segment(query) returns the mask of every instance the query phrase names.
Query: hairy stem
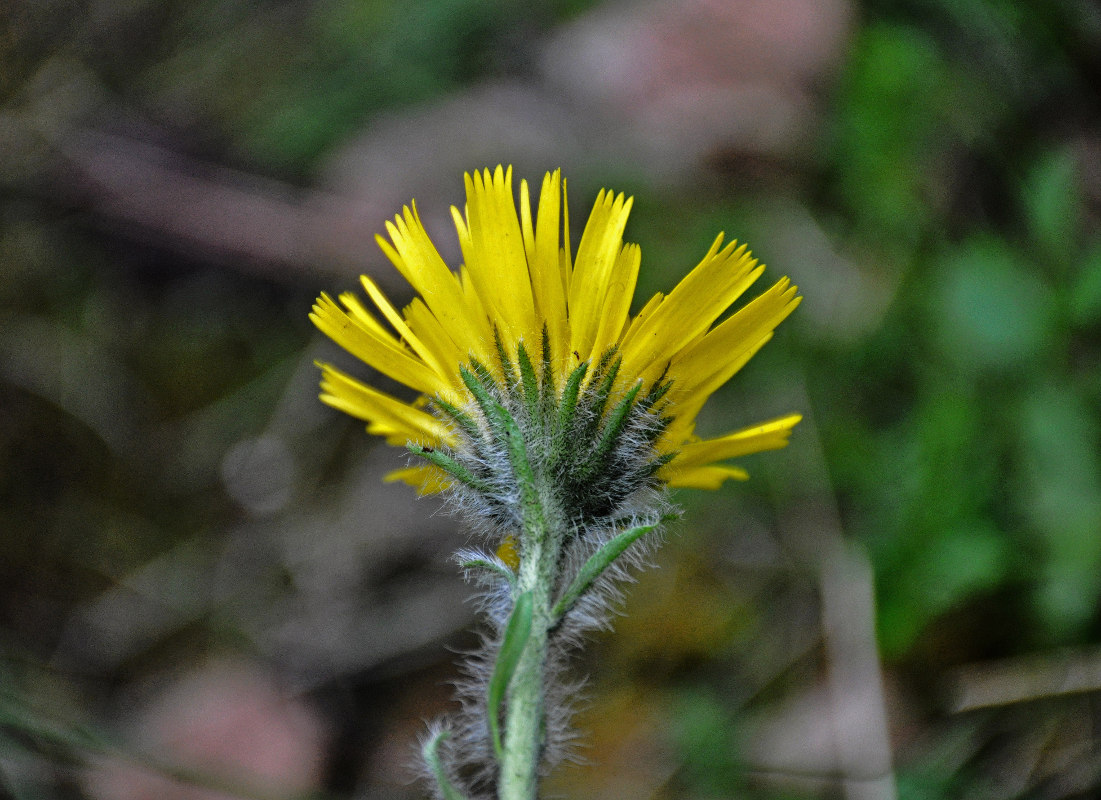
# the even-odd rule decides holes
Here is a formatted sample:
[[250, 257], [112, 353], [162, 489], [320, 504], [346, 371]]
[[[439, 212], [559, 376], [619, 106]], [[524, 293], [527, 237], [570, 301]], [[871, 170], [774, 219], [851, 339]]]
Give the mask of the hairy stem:
[[525, 544], [521, 557], [516, 589], [518, 595], [530, 591], [532, 599], [532, 622], [527, 643], [514, 671], [507, 697], [504, 748], [500, 763], [498, 800], [535, 800], [545, 733], [545, 702], [544, 697], [548, 634], [553, 623], [552, 602], [560, 554], [566, 526], [564, 515], [553, 500], [553, 494], [533, 480], [525, 504], [523, 540]]

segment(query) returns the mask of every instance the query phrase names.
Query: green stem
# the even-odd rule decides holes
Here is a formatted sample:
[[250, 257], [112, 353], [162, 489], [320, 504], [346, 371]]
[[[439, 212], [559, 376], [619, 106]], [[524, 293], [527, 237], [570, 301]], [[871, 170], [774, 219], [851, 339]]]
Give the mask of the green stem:
[[536, 796], [544, 736], [545, 707], [544, 695], [548, 634], [554, 622], [552, 611], [553, 592], [565, 528], [564, 516], [550, 499], [550, 493], [540, 490], [534, 479], [525, 498], [523, 549], [516, 588], [517, 594], [530, 591], [532, 599], [532, 618], [530, 636], [513, 674], [507, 697], [504, 748], [500, 763], [498, 800], [533, 800]]

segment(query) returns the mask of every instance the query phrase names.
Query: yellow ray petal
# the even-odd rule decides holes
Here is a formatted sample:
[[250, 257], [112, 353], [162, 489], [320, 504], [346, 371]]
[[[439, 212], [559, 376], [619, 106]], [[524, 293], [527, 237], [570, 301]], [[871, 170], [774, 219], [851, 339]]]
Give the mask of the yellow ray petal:
[[573, 271], [572, 251], [571, 243], [567, 196], [567, 180], [562, 178], [562, 203], [561, 207], [563, 223], [562, 228], [562, 246], [559, 251], [559, 262], [564, 294], [568, 301]]
[[451, 482], [446, 473], [432, 465], [410, 467], [392, 471], [384, 475], [384, 481], [389, 482], [399, 481], [415, 487], [421, 496], [439, 493], [445, 490], [451, 486]]
[[[411, 331], [430, 350], [439, 355], [441, 363], [457, 365], [468, 361], [471, 354], [467, 351], [461, 351], [442, 324], [419, 298], [414, 298], [403, 311], [403, 315]], [[439, 394], [450, 403], [462, 403], [461, 396], [465, 394], [460, 376], [456, 368], [452, 372], [450, 382], [446, 383], [437, 378], [434, 390], [424, 392], [430, 397]]]
[[349, 315], [373, 334], [385, 340], [392, 340], [400, 346], [404, 347], [393, 334], [392, 330], [383, 325], [363, 304], [357, 295], [349, 291], [339, 294], [339, 299]]
[[[531, 273], [531, 266], [535, 256], [535, 236], [531, 211], [529, 186], [526, 179], [522, 179], [520, 183], [520, 194], [519, 209], [521, 229], [526, 259]], [[538, 302], [536, 298], [536, 306], [538, 309]]]
[[784, 277], [767, 291], [748, 304], [696, 342], [685, 348], [674, 360], [670, 368], [674, 383], [669, 395], [670, 400], [677, 408], [678, 418], [667, 434], [671, 437], [678, 435], [687, 420], [693, 419], [713, 392], [730, 380], [771, 337], [775, 327], [793, 311], [800, 301], [796, 294], [796, 288]]
[[433, 395], [443, 386], [438, 376], [371, 317], [354, 298], [343, 298], [352, 313], [346, 313], [327, 295], [321, 294], [310, 317], [318, 328], [335, 342], [366, 363], [392, 378], [421, 392]]
[[464, 256], [469, 274], [479, 294], [506, 341], [515, 342], [521, 338], [540, 335], [541, 325], [537, 325], [531, 283], [520, 225], [511, 186], [512, 175], [511, 166], [506, 172], [499, 166], [492, 174], [488, 171], [466, 175], [467, 205], [465, 226], [459, 229], [461, 243], [465, 239]]
[[385, 436], [389, 443], [403, 445], [410, 440], [430, 445], [452, 442], [452, 435], [445, 425], [428, 413], [396, 399], [358, 381], [329, 364], [319, 364], [322, 370], [321, 401], [350, 415], [368, 422], [368, 431], [373, 434]]
[[718, 489], [722, 483], [729, 479], [740, 480], [748, 480], [749, 474], [744, 469], [723, 465], [711, 465], [686, 468], [679, 468], [673, 463], [659, 470], [658, 476], [674, 488], [690, 488], [710, 490]]
[[374, 282], [367, 275], [361, 275], [361, 282], [370, 297], [399, 335], [409, 346], [439, 377], [442, 384], [449, 385], [453, 370], [446, 360], [446, 353], [436, 352], [420, 340]]
[[[471, 314], [478, 314], [486, 320], [487, 330], [490, 325], [488, 314], [484, 304], [478, 293], [470, 276], [469, 270], [464, 266], [460, 270], [460, 282], [462, 286], [464, 301], [471, 310]], [[484, 341], [484, 353], [488, 354], [493, 346], [492, 331]]]
[[628, 320], [628, 316], [636, 285], [641, 258], [641, 250], [638, 245], [629, 244], [622, 247], [606, 287], [606, 293], [600, 313], [600, 321], [589, 357], [595, 361], [610, 347], [618, 341]]
[[540, 317], [547, 325], [552, 353], [556, 362], [564, 364], [564, 357], [569, 348], [569, 327], [565, 289], [559, 242], [562, 222], [561, 213], [565, 211], [560, 171], [546, 174], [542, 184], [534, 233], [534, 250], [529, 265], [537, 310]]
[[637, 327], [627, 334], [623, 350], [623, 369], [650, 381], [674, 355], [703, 332], [757, 279], [764, 269], [744, 246], [733, 242], [721, 248], [723, 237], [721, 233], [702, 260]]
[[[676, 379], [668, 395], [670, 402], [675, 410], [674, 418], [662, 438], [660, 445], [662, 450], [672, 451], [689, 438], [694, 430], [696, 418], [713, 391], [721, 385], [714, 380], [706, 384], [693, 383], [681, 384], [682, 388], [678, 391], [678, 384]], [[769, 331], [755, 341], [742, 343], [738, 350], [730, 354], [730, 360], [721, 366], [733, 375], [743, 366], [771, 339], [773, 334]]]
[[782, 448], [787, 444], [792, 428], [802, 419], [800, 414], [790, 414], [776, 419], [715, 438], [691, 442], [682, 445], [676, 458], [671, 463], [677, 465], [681, 469], [709, 464], [758, 452]]
[[633, 200], [601, 190], [585, 228], [580, 242], [569, 289], [569, 312], [571, 320], [571, 348], [584, 356], [592, 352], [600, 321], [600, 311], [604, 302], [611, 274], [622, 247], [622, 236]]
[[379, 246], [416, 291], [461, 351], [468, 354], [492, 342], [492, 335], [487, 318], [467, 303], [459, 280], [442, 259], [424, 228], [415, 203], [386, 226], [394, 246], [381, 237], [376, 237]]
[[657, 291], [630, 322], [627, 329], [621, 338], [620, 345], [621, 350], [628, 346], [641, 328], [646, 327], [645, 321], [665, 299], [665, 295]]

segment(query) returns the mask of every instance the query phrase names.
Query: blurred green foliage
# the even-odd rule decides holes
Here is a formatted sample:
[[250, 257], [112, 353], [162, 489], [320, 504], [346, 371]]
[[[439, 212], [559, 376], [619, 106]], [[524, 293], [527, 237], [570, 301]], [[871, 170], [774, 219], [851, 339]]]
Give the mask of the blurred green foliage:
[[162, 46], [150, 51], [145, 72], [128, 91], [170, 118], [181, 108], [201, 118], [181, 120], [201, 130], [220, 131], [234, 156], [267, 172], [302, 177], [320, 158], [374, 115], [413, 106], [455, 90], [479, 78], [527, 72], [534, 38], [558, 21], [588, 4], [564, 1], [528, 6], [513, 0], [412, 0], [406, 2], [330, 0], [301, 4], [272, 1], [257, 6], [206, 0], [194, 3], [162, 4], [165, 21], [157, 33]]
[[1015, 623], [1011, 642], [995, 629], [967, 646], [972, 657], [1089, 640], [1098, 625], [1101, 478], [1096, 410], [1101, 407], [1101, 345], [1095, 303], [1099, 233], [1096, 208], [1086, 209], [1079, 180], [1088, 153], [1076, 147], [1076, 129], [1099, 113], [1091, 80], [1098, 68], [1096, 14], [1084, 3], [871, 3], [841, 85], [823, 155], [831, 178], [823, 188], [840, 230], [850, 224], [853, 244], [900, 271], [900, 286], [883, 325], [854, 352], [833, 355], [820, 377], [811, 365], [813, 390], [832, 413], [844, 410], [825, 396], [839, 386], [852, 387], [848, 412], [822, 419], [832, 471], [849, 509], [849, 528], [869, 543], [879, 578], [881, 643], [889, 657], [902, 657], [931, 623], [978, 596], [997, 597], [1031, 611]]

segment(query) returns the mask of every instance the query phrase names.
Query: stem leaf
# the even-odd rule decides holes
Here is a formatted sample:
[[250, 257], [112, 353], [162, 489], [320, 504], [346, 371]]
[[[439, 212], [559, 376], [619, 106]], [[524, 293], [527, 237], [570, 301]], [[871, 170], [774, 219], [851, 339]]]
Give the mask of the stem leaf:
[[440, 450], [425, 447], [418, 444], [410, 443], [405, 446], [412, 453], [423, 458], [476, 491], [490, 494], [494, 489], [490, 484], [474, 475], [464, 466]]
[[494, 338], [500, 364], [505, 383], [506, 390], [515, 378], [515, 369], [500, 335], [499, 329], [494, 327]]
[[494, 749], [499, 762], [504, 754], [500, 735], [499, 710], [518, 663], [530, 636], [532, 624], [533, 602], [531, 591], [518, 595], [507, 625], [487, 691], [487, 713]]
[[539, 394], [538, 381], [533, 364], [522, 341], [517, 344], [517, 360], [520, 372], [525, 402], [529, 415], [535, 418], [539, 410]]
[[552, 611], [552, 618], [556, 621], [561, 619], [613, 561], [619, 556], [633, 543], [657, 526], [652, 524], [632, 528], [617, 535], [607, 542], [587, 560]]
[[642, 386], [640, 381], [623, 397], [610, 414], [599, 441], [595, 449], [581, 473], [582, 480], [587, 480], [601, 469], [616, 443], [626, 424], [629, 413]]
[[438, 754], [438, 746], [440, 742], [449, 737], [449, 733], [444, 730], [440, 730], [425, 742], [422, 748], [422, 756], [434, 775], [441, 794], [444, 800], [467, 800], [451, 783]]
[[478, 569], [493, 573], [498, 575], [504, 579], [511, 585], [515, 584], [516, 577], [512, 570], [506, 565], [497, 560], [492, 560], [488, 558], [471, 558], [460, 561], [460, 567], [465, 570], [474, 570]]
[[453, 421], [462, 432], [473, 442], [477, 442], [481, 435], [477, 423], [466, 412], [439, 397], [432, 399], [431, 404]]
[[589, 362], [581, 362], [569, 375], [564, 386], [562, 398], [559, 409], [557, 423], [557, 430], [559, 434], [564, 434], [571, 425], [578, 400], [581, 383], [589, 367]]
[[480, 407], [494, 437], [499, 440], [506, 436], [507, 420], [512, 420], [506, 409], [491, 395], [488, 387], [496, 385], [492, 375], [485, 366], [475, 359], [471, 361], [470, 369], [460, 366], [460, 376]]

